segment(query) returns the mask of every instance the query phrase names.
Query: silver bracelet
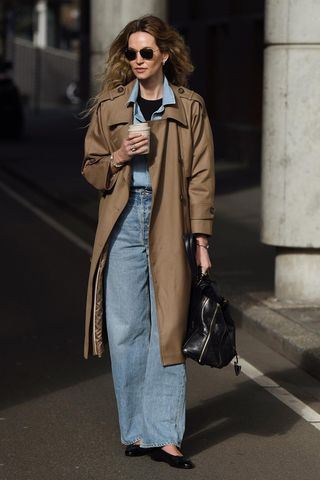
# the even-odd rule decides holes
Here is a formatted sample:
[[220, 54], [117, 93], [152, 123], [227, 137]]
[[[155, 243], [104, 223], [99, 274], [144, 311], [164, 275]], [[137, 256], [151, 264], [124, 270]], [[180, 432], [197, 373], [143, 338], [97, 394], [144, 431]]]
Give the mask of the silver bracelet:
[[113, 162], [114, 157], [112, 153], [110, 157], [110, 162], [111, 166], [117, 168], [117, 169], [121, 168], [126, 164], [124, 163], [117, 163]]
[[204, 248], [208, 250], [209, 250], [209, 245], [204, 245], [196, 242], [196, 245]]

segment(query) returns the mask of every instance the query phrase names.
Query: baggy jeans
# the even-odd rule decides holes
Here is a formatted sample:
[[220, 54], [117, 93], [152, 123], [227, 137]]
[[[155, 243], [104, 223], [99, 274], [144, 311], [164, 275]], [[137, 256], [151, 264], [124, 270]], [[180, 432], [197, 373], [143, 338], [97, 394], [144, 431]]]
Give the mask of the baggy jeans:
[[108, 259], [105, 271], [106, 319], [113, 378], [118, 410], [122, 443], [127, 445], [140, 441], [141, 447], [157, 447], [169, 444], [180, 446], [185, 428], [186, 373], [184, 363], [164, 367], [161, 361], [155, 299], [149, 260], [149, 226], [152, 196], [150, 188], [135, 188], [130, 189], [129, 200], [113, 229], [109, 241]]

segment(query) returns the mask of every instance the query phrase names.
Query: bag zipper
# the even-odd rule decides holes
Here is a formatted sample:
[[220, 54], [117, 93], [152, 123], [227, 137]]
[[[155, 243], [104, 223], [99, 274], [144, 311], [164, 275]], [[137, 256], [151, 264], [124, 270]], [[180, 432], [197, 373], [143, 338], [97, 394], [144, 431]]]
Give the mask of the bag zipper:
[[[220, 307], [220, 304], [218, 302], [217, 304], [211, 320], [209, 332], [203, 347], [201, 353], [199, 357], [198, 363], [201, 363], [203, 357], [207, 348], [208, 343], [211, 337], [215, 318], [219, 307]], [[202, 308], [201, 317], [203, 322], [203, 311], [206, 304], [209, 300], [210, 299], [207, 299]]]

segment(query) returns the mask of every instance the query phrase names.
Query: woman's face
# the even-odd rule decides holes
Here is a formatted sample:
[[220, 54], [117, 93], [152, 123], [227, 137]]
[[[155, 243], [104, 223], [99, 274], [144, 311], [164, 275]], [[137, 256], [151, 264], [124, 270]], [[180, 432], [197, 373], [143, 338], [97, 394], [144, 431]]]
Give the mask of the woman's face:
[[[159, 77], [159, 80], [162, 79], [162, 68], [163, 64], [168, 58], [168, 54], [162, 53], [157, 46], [155, 38], [150, 34], [145, 32], [137, 32], [130, 35], [128, 42], [128, 49], [136, 52], [136, 58], [129, 61], [132, 70], [136, 78], [141, 81]], [[145, 48], [153, 50], [153, 55], [151, 59], [146, 59], [141, 56], [140, 51]]]

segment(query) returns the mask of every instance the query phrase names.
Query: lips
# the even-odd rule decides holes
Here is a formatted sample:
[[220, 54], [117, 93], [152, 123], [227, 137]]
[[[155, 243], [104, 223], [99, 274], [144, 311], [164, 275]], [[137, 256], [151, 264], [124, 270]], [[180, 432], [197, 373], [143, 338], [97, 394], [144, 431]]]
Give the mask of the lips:
[[134, 70], [138, 73], [142, 73], [146, 71], [146, 69], [144, 68], [137, 68]]

